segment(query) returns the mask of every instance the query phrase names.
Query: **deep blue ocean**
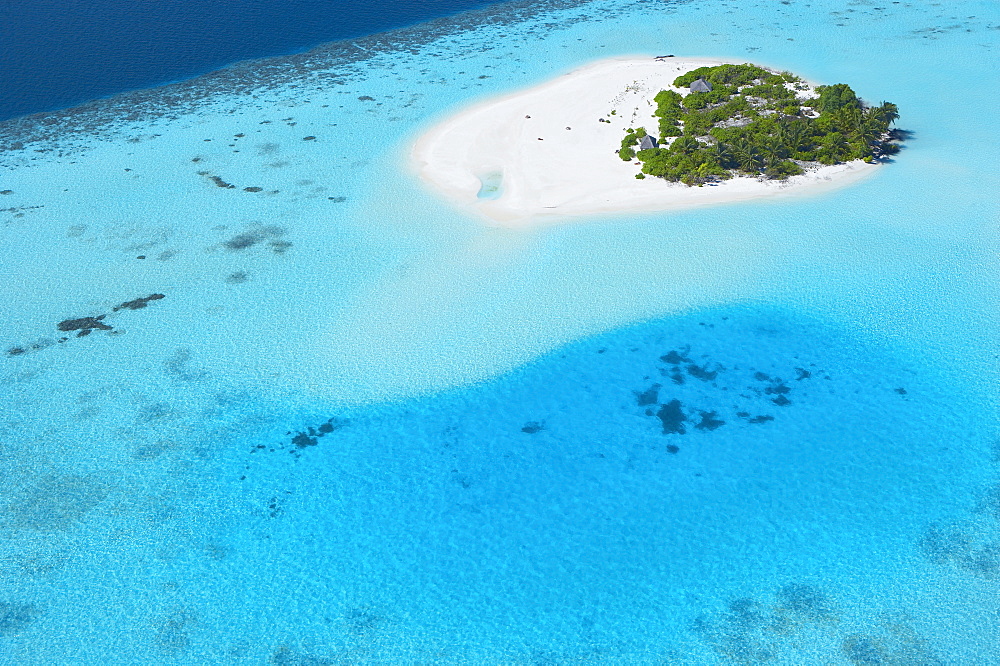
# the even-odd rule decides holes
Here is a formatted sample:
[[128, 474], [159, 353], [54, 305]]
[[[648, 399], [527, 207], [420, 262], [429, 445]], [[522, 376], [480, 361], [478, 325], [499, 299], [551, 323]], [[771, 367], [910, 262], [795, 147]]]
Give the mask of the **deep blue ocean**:
[[145, 0], [137, 3], [120, 0], [10, 0], [0, 4], [0, 120], [65, 107], [128, 90], [189, 78], [239, 60], [294, 53], [327, 41], [363, 36], [499, 2], [495, 0], [396, 0], [372, 3], [366, 0]]

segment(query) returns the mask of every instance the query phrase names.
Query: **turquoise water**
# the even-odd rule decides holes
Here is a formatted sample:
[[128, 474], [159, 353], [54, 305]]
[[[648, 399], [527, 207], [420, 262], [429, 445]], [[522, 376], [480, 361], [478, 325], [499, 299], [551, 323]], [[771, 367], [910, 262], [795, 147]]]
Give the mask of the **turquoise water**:
[[[255, 65], [37, 120], [0, 124], [0, 194], [3, 436], [0, 442], [0, 661], [13, 664], [665, 663], [677, 664], [1000, 664], [996, 604], [1000, 576], [997, 263], [1000, 182], [994, 169], [1000, 15], [994, 3], [638, 2], [597, 0], [575, 6], [518, 4]], [[848, 81], [865, 99], [895, 101], [912, 136], [896, 160], [863, 184], [817, 197], [608, 219], [523, 231], [481, 227], [426, 192], [407, 164], [409, 145], [422, 130], [465, 105], [539, 82], [600, 57], [642, 53], [744, 58], [824, 82]], [[103, 316], [85, 337], [56, 328], [62, 320]]]

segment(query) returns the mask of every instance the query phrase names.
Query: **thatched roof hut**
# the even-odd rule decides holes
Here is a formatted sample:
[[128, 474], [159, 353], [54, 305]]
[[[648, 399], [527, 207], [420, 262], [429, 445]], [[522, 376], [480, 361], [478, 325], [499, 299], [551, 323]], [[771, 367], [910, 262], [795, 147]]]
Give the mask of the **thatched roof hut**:
[[703, 78], [699, 78], [694, 81], [689, 85], [690, 92], [707, 92], [711, 91], [713, 87], [711, 83]]

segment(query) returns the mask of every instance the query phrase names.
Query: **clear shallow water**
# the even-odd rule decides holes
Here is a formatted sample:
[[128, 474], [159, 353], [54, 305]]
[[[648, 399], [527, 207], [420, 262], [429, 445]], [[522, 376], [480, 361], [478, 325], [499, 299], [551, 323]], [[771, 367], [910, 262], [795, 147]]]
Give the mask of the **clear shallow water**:
[[[26, 352], [1, 358], [4, 411], [0, 655], [10, 663], [575, 663], [996, 663], [996, 273], [997, 179], [990, 167], [998, 133], [985, 119], [997, 99], [993, 67], [1000, 17], [989, 3], [873, 5], [690, 2], [670, 5], [602, 1], [533, 13], [520, 5], [242, 69], [52, 117], [53, 123], [9, 122], [0, 129], [3, 161], [3, 348]], [[406, 168], [406, 146], [424, 127], [464, 104], [531, 84], [595, 58], [634, 52], [745, 57], [827, 82], [848, 81], [865, 97], [897, 102], [914, 137], [896, 162], [860, 186], [821, 197], [516, 232], [478, 227], [426, 193]], [[59, 343], [56, 321], [103, 314], [112, 329]], [[120, 305], [155, 292], [165, 296], [135, 310]], [[973, 127], [981, 150], [955, 152]], [[980, 91], [956, 104], [955, 87]]]

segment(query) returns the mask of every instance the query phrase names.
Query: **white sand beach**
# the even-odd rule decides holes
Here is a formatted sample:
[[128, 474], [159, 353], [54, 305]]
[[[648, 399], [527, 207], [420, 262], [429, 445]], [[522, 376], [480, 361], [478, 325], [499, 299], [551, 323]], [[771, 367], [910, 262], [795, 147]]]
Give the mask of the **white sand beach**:
[[638, 56], [601, 60], [533, 88], [472, 106], [435, 126], [418, 138], [411, 155], [420, 177], [448, 200], [505, 227], [559, 222], [569, 218], [597, 214], [671, 210], [769, 197], [809, 194], [852, 183], [870, 175], [879, 167], [859, 161], [819, 168], [781, 182], [742, 177], [696, 188], [652, 178], [637, 181], [639, 162], [623, 162], [616, 153], [626, 128], [645, 126], [651, 134], [658, 134], [652, 99], [659, 90], [670, 89], [676, 76], [696, 68], [733, 61], [693, 58]]

